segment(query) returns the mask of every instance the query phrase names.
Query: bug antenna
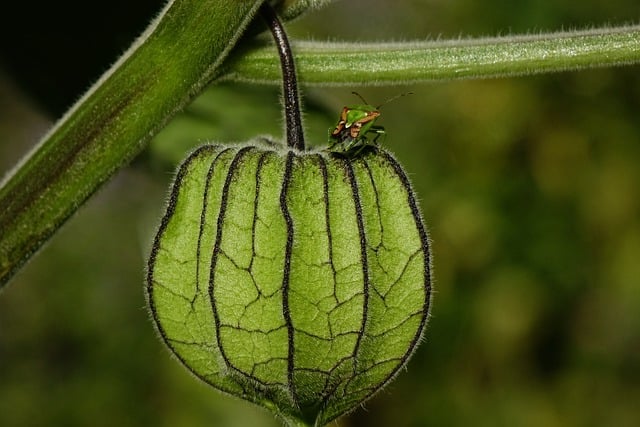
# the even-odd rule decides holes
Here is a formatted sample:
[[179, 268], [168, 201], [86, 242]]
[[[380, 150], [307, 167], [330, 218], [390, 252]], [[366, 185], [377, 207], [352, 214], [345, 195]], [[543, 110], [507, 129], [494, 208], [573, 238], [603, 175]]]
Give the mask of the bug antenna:
[[375, 107], [377, 109], [381, 109], [379, 108], [401, 97], [414, 94], [413, 92], [405, 92], [400, 94], [399, 94], [392, 97], [386, 100], [382, 103]]
[[367, 101], [363, 98], [364, 97], [357, 92], [353, 91], [352, 90], [352, 94], [358, 97], [365, 105], [369, 105]]

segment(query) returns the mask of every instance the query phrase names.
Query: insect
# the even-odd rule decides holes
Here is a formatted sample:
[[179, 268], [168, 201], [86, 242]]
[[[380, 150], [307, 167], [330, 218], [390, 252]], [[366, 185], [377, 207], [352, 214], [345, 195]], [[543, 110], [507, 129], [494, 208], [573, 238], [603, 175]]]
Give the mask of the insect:
[[[374, 125], [381, 113], [380, 107], [400, 97], [411, 93], [409, 92], [400, 94], [387, 100], [383, 103], [377, 106], [371, 106], [358, 92], [351, 92], [359, 98], [364, 104], [345, 106], [342, 111], [338, 122], [335, 127], [329, 129], [329, 145], [328, 150], [333, 153], [349, 157], [355, 157], [368, 147], [375, 146], [379, 137], [386, 134], [384, 127], [379, 125]], [[375, 135], [372, 139], [368, 139], [370, 135]]]

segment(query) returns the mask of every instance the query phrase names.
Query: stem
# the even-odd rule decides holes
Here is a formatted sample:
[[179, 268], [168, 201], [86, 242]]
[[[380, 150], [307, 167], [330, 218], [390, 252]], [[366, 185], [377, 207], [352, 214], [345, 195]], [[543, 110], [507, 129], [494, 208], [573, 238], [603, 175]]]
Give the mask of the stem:
[[280, 60], [283, 84], [283, 93], [285, 108], [286, 138], [288, 146], [303, 151], [305, 146], [301, 117], [301, 113], [294, 60], [290, 45], [284, 29], [275, 12], [268, 3], [264, 3], [261, 8], [261, 13], [266, 22], [271, 32], [276, 43]]
[[[355, 86], [360, 85], [396, 85], [441, 80], [503, 77], [635, 64], [640, 63], [640, 25], [583, 31], [555, 33], [533, 36], [514, 36], [495, 38], [421, 42], [383, 43], [333, 43], [299, 42], [295, 44], [299, 75], [305, 85]], [[227, 63], [225, 79], [273, 84], [279, 81], [278, 65], [274, 58], [272, 47], [262, 45], [243, 52], [241, 56], [233, 56]]]
[[180, 109], [208, 83], [220, 74], [220, 65], [259, 7], [261, 0], [173, 0], [168, 2], [160, 15], [132, 47], [58, 123], [10, 174], [0, 183], [0, 288], [79, 207], [92, 194], [118, 170], [143, 149], [152, 136]]

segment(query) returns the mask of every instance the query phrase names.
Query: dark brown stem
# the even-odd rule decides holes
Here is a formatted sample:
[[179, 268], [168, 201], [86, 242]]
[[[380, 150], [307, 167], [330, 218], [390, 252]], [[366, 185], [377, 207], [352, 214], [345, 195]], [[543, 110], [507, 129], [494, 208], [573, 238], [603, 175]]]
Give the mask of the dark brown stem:
[[273, 36], [277, 46], [280, 58], [283, 80], [283, 93], [285, 110], [286, 136], [288, 146], [303, 151], [305, 146], [301, 117], [300, 102], [298, 92], [294, 60], [285, 30], [272, 7], [266, 1], [261, 8], [261, 13], [267, 24]]

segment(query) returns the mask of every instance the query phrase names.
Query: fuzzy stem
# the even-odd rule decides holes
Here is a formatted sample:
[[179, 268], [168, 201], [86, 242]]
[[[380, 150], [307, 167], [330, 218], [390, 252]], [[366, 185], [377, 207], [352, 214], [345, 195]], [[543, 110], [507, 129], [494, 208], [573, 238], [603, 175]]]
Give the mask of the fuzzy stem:
[[303, 151], [305, 146], [301, 117], [301, 112], [298, 91], [294, 59], [288, 39], [285, 30], [272, 7], [268, 4], [264, 3], [261, 8], [261, 13], [267, 24], [271, 32], [276, 43], [280, 60], [283, 84], [283, 93], [285, 110], [286, 138], [288, 146]]
[[[379, 85], [397, 85], [442, 80], [503, 77], [635, 64], [640, 63], [640, 26], [621, 27], [523, 36], [510, 36], [495, 38], [449, 40], [424, 42], [372, 43], [348, 43], [298, 42], [294, 43], [300, 80], [306, 85], [338, 86]], [[274, 84], [280, 79], [277, 61], [270, 46], [260, 45], [231, 58], [224, 78], [230, 80]]]

